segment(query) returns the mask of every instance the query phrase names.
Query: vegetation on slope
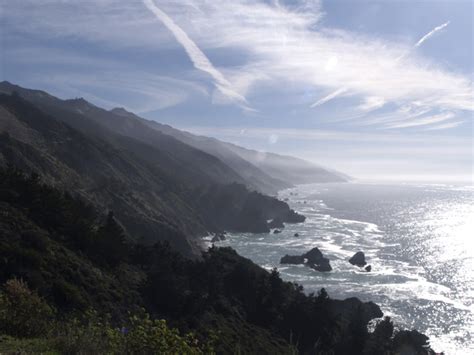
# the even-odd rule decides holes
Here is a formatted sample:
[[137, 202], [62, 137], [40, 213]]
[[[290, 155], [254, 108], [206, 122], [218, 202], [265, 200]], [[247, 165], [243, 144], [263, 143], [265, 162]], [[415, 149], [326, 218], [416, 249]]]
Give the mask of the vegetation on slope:
[[123, 231], [111, 212], [104, 218], [82, 200], [42, 183], [39, 176], [25, 174], [12, 167], [0, 170], [0, 283], [4, 285], [0, 296], [0, 351], [9, 353], [21, 350], [68, 353], [213, 353], [260, 353], [283, 354], [291, 353], [380, 354], [382, 349], [390, 354], [407, 345], [421, 354], [431, 351], [426, 347], [427, 338], [416, 332], [399, 331], [395, 334], [390, 320], [381, 321], [371, 334], [367, 327], [369, 321], [382, 315], [380, 308], [371, 302], [363, 303], [357, 299], [331, 300], [323, 289], [318, 295], [305, 295], [301, 286], [282, 281], [276, 270], [268, 272], [228, 248], [212, 248], [199, 260], [186, 259], [163, 243], [149, 246], [132, 243], [124, 238]]
[[[10, 95], [0, 94], [0, 166], [10, 163], [30, 172], [35, 171], [41, 174], [46, 181], [83, 197], [101, 211], [111, 208], [115, 209], [115, 217], [124, 227], [128, 237], [151, 245], [158, 241], [169, 241], [175, 249], [188, 256], [200, 256], [199, 237], [210, 231], [229, 229], [254, 232], [254, 224], [247, 224], [247, 219], [238, 217], [249, 213], [249, 204], [245, 200], [262, 201], [251, 208], [258, 206], [257, 221], [267, 231], [265, 215], [269, 200], [278, 201], [247, 189], [243, 184], [221, 185], [219, 176], [228, 176], [222, 181], [233, 181], [222, 164], [190, 148], [182, 148], [183, 143], [177, 143], [181, 148], [168, 142], [171, 137], [162, 140], [153, 135], [161, 143], [158, 148], [151, 139], [149, 144], [129, 137], [120, 136], [99, 126], [84, 116], [65, 111], [59, 120], [60, 112], [52, 111], [56, 116], [48, 114], [16, 94]], [[207, 206], [217, 206], [221, 194], [207, 193], [215, 187], [239, 192], [228, 195], [234, 199], [219, 205], [219, 211], [235, 217], [231, 219], [217, 219], [207, 218]], [[290, 208], [281, 201], [282, 207], [284, 221]], [[177, 150], [177, 158], [169, 152], [174, 146]], [[188, 159], [202, 164], [188, 164]], [[207, 198], [197, 200], [196, 196], [203, 195]], [[67, 124], [73, 125], [79, 129], [73, 128]]]

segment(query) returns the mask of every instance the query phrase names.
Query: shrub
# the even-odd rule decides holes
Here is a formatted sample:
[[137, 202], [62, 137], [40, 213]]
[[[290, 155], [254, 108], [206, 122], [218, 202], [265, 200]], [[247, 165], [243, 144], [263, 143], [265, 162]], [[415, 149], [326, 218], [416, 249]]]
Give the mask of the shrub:
[[88, 311], [82, 319], [75, 318], [61, 325], [60, 334], [57, 338], [56, 349], [62, 353], [101, 353], [124, 354], [214, 354], [211, 342], [200, 344], [194, 335], [190, 333], [182, 337], [176, 329], [169, 328], [165, 320], [152, 320], [147, 313], [130, 316], [126, 325], [119, 327], [112, 326], [109, 318], [100, 317], [95, 311]]
[[45, 335], [50, 328], [51, 322], [54, 315], [54, 310], [35, 292], [30, 290], [27, 285], [23, 280], [15, 279], [10, 279], [5, 284], [0, 294], [0, 328], [2, 333], [17, 337], [32, 337]]

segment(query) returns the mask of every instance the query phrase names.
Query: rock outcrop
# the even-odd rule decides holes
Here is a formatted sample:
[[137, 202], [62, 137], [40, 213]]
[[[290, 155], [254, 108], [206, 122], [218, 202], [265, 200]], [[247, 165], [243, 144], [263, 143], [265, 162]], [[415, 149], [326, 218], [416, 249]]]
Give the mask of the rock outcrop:
[[320, 263], [319, 262], [323, 257], [323, 255], [321, 251], [316, 247], [314, 248], [302, 255], [305, 259], [306, 258], [308, 263], [316, 264]]
[[349, 262], [353, 265], [355, 265], [361, 267], [365, 266], [367, 263], [365, 259], [365, 254], [361, 251], [359, 251], [353, 255], [349, 260]]
[[301, 223], [305, 221], [305, 216], [301, 215], [294, 211], [295, 210], [290, 209], [284, 214], [282, 218], [284, 222], [289, 223]]
[[283, 228], [285, 227], [283, 221], [281, 217], [277, 217], [268, 223], [268, 227], [271, 228]]
[[211, 241], [212, 243], [226, 240], [226, 238], [224, 234], [222, 233], [216, 233], [212, 239]]
[[332, 269], [330, 262], [328, 258], [324, 257], [320, 250], [316, 247], [301, 255], [286, 255], [280, 259], [280, 264], [304, 264], [309, 267], [317, 271], [324, 272], [331, 271]]
[[[209, 186], [204, 192], [200, 190], [195, 202], [202, 214], [202, 218], [217, 229], [224, 229], [237, 232], [266, 233], [270, 232], [271, 228], [281, 228], [282, 223], [299, 223], [304, 221], [305, 217], [299, 214], [293, 210], [284, 202], [272, 197], [266, 196], [255, 191], [249, 192], [244, 185], [236, 184], [231, 184], [227, 185], [217, 185]], [[272, 221], [273, 222], [281, 227], [273, 227]], [[267, 221], [271, 220], [270, 225]]]
[[323, 258], [320, 259], [318, 264], [308, 263], [307, 264], [309, 267], [317, 271], [323, 272], [327, 272], [332, 271], [332, 268], [330, 264], [329, 259], [323, 257]]

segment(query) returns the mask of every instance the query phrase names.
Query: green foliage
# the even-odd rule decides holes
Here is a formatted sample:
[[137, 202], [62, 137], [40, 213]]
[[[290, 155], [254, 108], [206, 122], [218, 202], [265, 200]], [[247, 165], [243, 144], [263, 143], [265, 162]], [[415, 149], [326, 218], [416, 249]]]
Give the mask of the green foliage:
[[[282, 281], [276, 268], [269, 273], [229, 248], [211, 248], [198, 260], [188, 260], [164, 243], [152, 245], [126, 244], [122, 228], [110, 212], [106, 218], [99, 216], [77, 198], [41, 183], [36, 175], [27, 176], [13, 168], [0, 171], [0, 283], [6, 283], [0, 295], [0, 333], [9, 335], [0, 346], [11, 346], [13, 352], [37, 345], [39, 349], [61, 353], [181, 353], [188, 354], [211, 353], [215, 349], [217, 353], [259, 353], [292, 354], [296, 353], [377, 354], [380, 348], [390, 351], [407, 343], [419, 350], [427, 347], [426, 339], [417, 332], [401, 332], [392, 338], [393, 326], [389, 320], [382, 321], [371, 334], [367, 329], [368, 320], [382, 316], [378, 306], [355, 299], [332, 300], [323, 288], [317, 295], [306, 295], [301, 286]], [[59, 317], [54, 317], [53, 305], [58, 311]], [[27, 281], [32, 292], [20, 278]], [[85, 312], [94, 308], [97, 312]]]
[[29, 354], [41, 354], [45, 355], [54, 354], [59, 354], [58, 350], [55, 350], [53, 342], [49, 339], [45, 338], [17, 338], [6, 335], [0, 335], [0, 354], [14, 354], [18, 355]]
[[122, 327], [113, 326], [110, 317], [100, 315], [94, 311], [87, 311], [80, 318], [74, 317], [68, 320], [55, 319], [54, 309], [47, 304], [45, 300], [29, 289], [25, 282], [17, 279], [13, 279], [6, 282], [0, 294], [0, 332], [7, 335], [0, 337], [0, 351], [9, 353], [14, 352], [49, 351], [72, 354], [84, 353], [89, 354], [123, 354], [127, 353], [144, 354], [152, 353], [161, 354], [213, 354], [212, 341], [201, 343], [191, 332], [182, 337], [177, 329], [169, 328], [165, 320], [152, 319], [143, 309], [139, 314], [129, 316], [128, 320]]
[[108, 317], [103, 317], [93, 311], [89, 311], [79, 318], [74, 318], [60, 325], [57, 336], [54, 340], [56, 349], [63, 353], [68, 353], [134, 354], [213, 354], [212, 344], [208, 342], [201, 344], [191, 332], [181, 337], [177, 329], [169, 328], [165, 320], [151, 319], [145, 311], [135, 315], [130, 315], [126, 323], [120, 327], [114, 327]]
[[2, 333], [17, 337], [34, 337], [46, 335], [50, 327], [54, 313], [54, 309], [47, 304], [36, 292], [30, 290], [24, 281], [17, 279], [11, 279], [6, 282], [0, 294], [0, 329]]

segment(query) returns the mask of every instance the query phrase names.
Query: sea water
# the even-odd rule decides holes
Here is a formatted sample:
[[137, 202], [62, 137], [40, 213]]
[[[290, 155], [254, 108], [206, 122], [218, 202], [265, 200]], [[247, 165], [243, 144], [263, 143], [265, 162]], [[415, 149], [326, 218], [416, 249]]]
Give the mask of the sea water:
[[[344, 298], [356, 296], [365, 301], [374, 301], [381, 307], [383, 312], [404, 328], [415, 329], [428, 335], [433, 349], [451, 354], [474, 354], [474, 189], [470, 186], [442, 185], [398, 185], [358, 183], [304, 185], [281, 192], [279, 198], [285, 199], [292, 208], [308, 218], [301, 224], [287, 224], [280, 234], [229, 234], [226, 241], [218, 242], [218, 246], [231, 246], [241, 255], [268, 269], [276, 267], [285, 280], [300, 283], [307, 292], [316, 292], [324, 287], [332, 298]], [[323, 273], [301, 265], [279, 265], [279, 259], [286, 254], [299, 255], [317, 246], [330, 261], [334, 271]], [[357, 251], [363, 251], [373, 271], [367, 272], [349, 263], [348, 259]]]

